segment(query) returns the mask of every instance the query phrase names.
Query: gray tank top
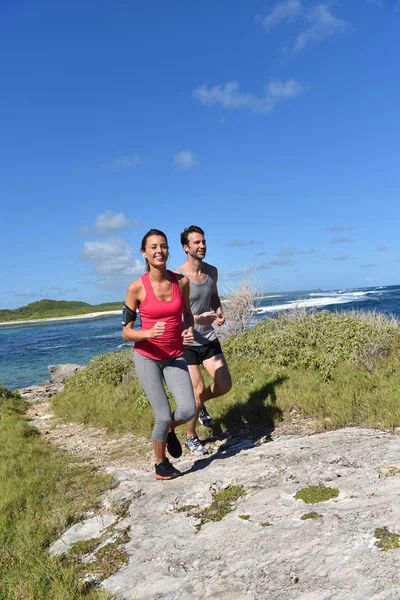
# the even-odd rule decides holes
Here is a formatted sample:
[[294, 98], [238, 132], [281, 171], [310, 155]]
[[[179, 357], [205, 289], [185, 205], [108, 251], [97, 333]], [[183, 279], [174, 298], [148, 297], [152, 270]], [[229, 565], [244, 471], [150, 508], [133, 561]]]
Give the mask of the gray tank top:
[[[213, 282], [210, 267], [207, 263], [203, 262], [206, 274], [206, 278], [204, 282], [200, 284], [194, 283], [183, 270], [180, 266], [177, 270], [178, 270], [189, 279], [190, 285], [190, 307], [193, 315], [198, 315], [211, 310], [211, 299], [213, 287]], [[216, 339], [216, 335], [212, 326], [204, 326], [195, 324], [194, 329], [194, 342], [190, 346], [200, 346], [211, 342]]]

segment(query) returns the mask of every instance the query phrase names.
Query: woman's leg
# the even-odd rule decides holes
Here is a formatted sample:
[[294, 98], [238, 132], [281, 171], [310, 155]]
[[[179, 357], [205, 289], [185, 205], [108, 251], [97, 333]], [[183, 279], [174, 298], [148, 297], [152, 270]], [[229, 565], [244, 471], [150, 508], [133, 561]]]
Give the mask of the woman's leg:
[[134, 351], [134, 360], [136, 369], [136, 373], [155, 414], [155, 423], [152, 434], [154, 451], [157, 465], [166, 458], [165, 453], [166, 442], [171, 421], [171, 408], [164, 388], [161, 362], [165, 365], [164, 361], [156, 361], [146, 357]]
[[172, 416], [172, 420], [171, 427], [190, 421], [196, 413], [195, 401], [193, 389], [186, 362], [183, 357], [168, 360], [168, 365], [163, 368], [163, 373], [165, 381], [175, 400], [177, 407]]

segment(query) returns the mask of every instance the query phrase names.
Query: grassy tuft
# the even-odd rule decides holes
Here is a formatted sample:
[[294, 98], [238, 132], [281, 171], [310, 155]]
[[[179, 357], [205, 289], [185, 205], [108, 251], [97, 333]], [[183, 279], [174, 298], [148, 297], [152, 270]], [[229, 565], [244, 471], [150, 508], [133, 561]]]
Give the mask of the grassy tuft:
[[300, 517], [302, 521], [303, 520], [313, 519], [317, 519], [321, 518], [321, 515], [319, 513], [315, 512], [311, 512], [305, 514]]
[[392, 549], [396, 549], [400, 548], [400, 534], [391, 532], [385, 527], [381, 528], [377, 528], [375, 531], [375, 535], [377, 539], [376, 544], [378, 547], [385, 551], [388, 551]]
[[338, 497], [339, 493], [339, 489], [335, 488], [326, 487], [322, 485], [316, 486], [311, 486], [304, 488], [296, 493], [294, 497], [296, 500], [300, 499], [309, 504], [313, 504], [317, 503], [324, 502], [332, 498]]
[[234, 502], [242, 496], [246, 494], [245, 490], [239, 486], [230, 486], [217, 493], [214, 497], [212, 502], [209, 506], [199, 510], [197, 505], [192, 507], [193, 508], [184, 507], [190, 516], [200, 519], [200, 523], [196, 524], [195, 527], [197, 533], [205, 523], [213, 521], [219, 521], [232, 511]]

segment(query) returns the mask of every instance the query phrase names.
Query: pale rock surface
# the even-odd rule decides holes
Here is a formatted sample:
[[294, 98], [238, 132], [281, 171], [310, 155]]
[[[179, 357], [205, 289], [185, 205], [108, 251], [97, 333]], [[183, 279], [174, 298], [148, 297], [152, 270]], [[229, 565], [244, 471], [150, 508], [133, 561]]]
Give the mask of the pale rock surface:
[[[109, 493], [108, 504], [129, 506], [129, 515], [123, 520], [131, 525], [131, 541], [124, 546], [130, 557], [129, 564], [103, 582], [103, 587], [124, 599], [137, 600], [307, 600], [347, 599], [352, 600], [400, 600], [400, 548], [384, 552], [376, 546], [375, 529], [386, 526], [391, 532], [400, 532], [400, 436], [376, 430], [350, 428], [311, 436], [294, 437], [283, 436], [271, 442], [250, 448], [250, 443], [241, 444], [203, 459], [178, 463], [185, 476], [172, 481], [156, 482], [153, 474], [127, 469], [111, 469], [120, 484]], [[233, 511], [220, 521], [206, 523], [196, 534], [196, 519], [175, 509], [189, 505], [209, 506], [214, 493], [232, 484], [241, 485], [248, 494], [237, 501]], [[310, 505], [293, 497], [303, 487], [319, 484], [339, 489], [339, 496], [326, 502]], [[301, 520], [301, 516], [314, 510], [322, 516], [318, 520]], [[251, 515], [247, 521], [238, 515]]]
[[25, 387], [18, 390], [22, 397], [29, 402], [34, 402], [46, 400], [50, 400], [55, 395], [64, 388], [64, 385], [68, 378], [76, 372], [84, 368], [84, 366], [76, 364], [61, 364], [57, 365], [50, 365], [48, 368], [50, 373], [51, 379], [42, 383], [42, 384]]

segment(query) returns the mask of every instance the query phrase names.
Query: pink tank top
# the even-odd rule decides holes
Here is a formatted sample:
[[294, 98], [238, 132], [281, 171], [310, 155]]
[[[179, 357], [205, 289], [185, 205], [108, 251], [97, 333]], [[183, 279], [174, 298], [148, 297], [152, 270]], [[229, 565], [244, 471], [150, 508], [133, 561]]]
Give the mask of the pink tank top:
[[164, 321], [166, 324], [164, 334], [156, 338], [151, 338], [135, 343], [135, 350], [139, 353], [147, 357], [155, 360], [159, 360], [180, 357], [183, 353], [182, 324], [182, 315], [184, 306], [184, 302], [177, 281], [176, 275], [172, 272], [168, 271], [171, 278], [173, 292], [171, 300], [167, 301], [161, 301], [156, 297], [147, 273], [141, 277], [146, 293], [144, 300], [139, 306], [139, 310], [141, 322], [141, 329], [146, 330], [151, 329], [157, 321]]

